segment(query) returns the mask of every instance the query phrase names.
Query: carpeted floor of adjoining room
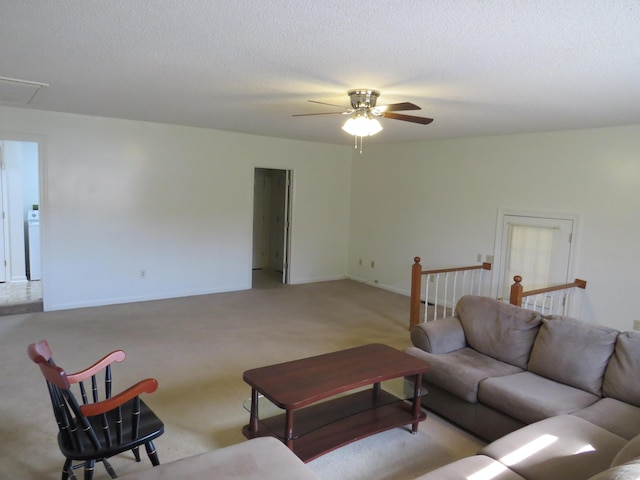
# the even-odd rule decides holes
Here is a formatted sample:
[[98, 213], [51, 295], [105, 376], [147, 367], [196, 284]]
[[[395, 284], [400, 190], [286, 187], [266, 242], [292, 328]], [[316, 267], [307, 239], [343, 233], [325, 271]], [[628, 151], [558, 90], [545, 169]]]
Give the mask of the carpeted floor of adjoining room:
[[[55, 439], [57, 430], [43, 379], [38, 368], [29, 361], [26, 352], [28, 343], [48, 339], [57, 363], [70, 373], [86, 367], [110, 351], [121, 348], [127, 352], [127, 360], [114, 367], [115, 392], [143, 378], [154, 377], [159, 380], [159, 390], [144, 399], [165, 422], [167, 432], [155, 442], [162, 463], [244, 441], [241, 430], [249, 418], [242, 405], [250, 394], [250, 387], [242, 381], [242, 372], [248, 369], [329, 352], [369, 343], [385, 343], [399, 349], [409, 346], [407, 297], [349, 280], [319, 283], [254, 289], [245, 291], [63, 311], [31, 313], [0, 317], [0, 354], [2, 394], [0, 398], [0, 479], [59, 479], [63, 461]], [[481, 441], [430, 414], [415, 436], [402, 428], [394, 429], [342, 447], [307, 464], [322, 479], [409, 479], [458, 458], [473, 454], [483, 445]], [[112, 462], [119, 475], [151, 467], [147, 458], [137, 465], [130, 454], [123, 454]], [[99, 480], [110, 478], [99, 464], [94, 479]]]

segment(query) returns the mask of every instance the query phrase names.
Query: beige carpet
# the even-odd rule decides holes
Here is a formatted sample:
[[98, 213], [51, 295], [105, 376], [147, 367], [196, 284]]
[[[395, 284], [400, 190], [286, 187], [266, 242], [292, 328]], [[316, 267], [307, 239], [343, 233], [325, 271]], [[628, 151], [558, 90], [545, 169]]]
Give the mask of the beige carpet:
[[[2, 378], [2, 394], [0, 398], [0, 479], [59, 479], [63, 460], [55, 440], [57, 430], [42, 375], [26, 356], [26, 345], [44, 338], [48, 340], [57, 363], [69, 372], [84, 368], [112, 350], [121, 348], [127, 352], [127, 360], [114, 367], [115, 390], [120, 391], [141, 378], [154, 377], [160, 382], [158, 391], [144, 399], [165, 421], [166, 433], [155, 442], [162, 463], [244, 441], [240, 428], [248, 422], [248, 414], [241, 405], [250, 396], [250, 388], [242, 380], [243, 370], [375, 342], [403, 349], [410, 344], [407, 328], [409, 298], [349, 280], [301, 285], [291, 285], [238, 292], [55, 312], [33, 313], [0, 317], [0, 355]], [[430, 414], [415, 436], [401, 427], [348, 445], [309, 463], [320, 479], [408, 479], [457, 458], [475, 453], [483, 443]], [[152, 467], [146, 457], [137, 465], [128, 453], [112, 461], [119, 474]], [[94, 478], [98, 480], [110, 478], [99, 464]]]

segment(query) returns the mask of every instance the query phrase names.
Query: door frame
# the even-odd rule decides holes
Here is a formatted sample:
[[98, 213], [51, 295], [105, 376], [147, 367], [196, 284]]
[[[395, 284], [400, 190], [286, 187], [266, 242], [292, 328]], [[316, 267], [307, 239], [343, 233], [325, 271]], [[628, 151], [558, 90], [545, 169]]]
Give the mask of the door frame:
[[289, 169], [285, 171], [285, 182], [284, 231], [283, 240], [284, 238], [283, 255], [283, 269], [282, 284], [290, 284], [290, 256], [291, 234], [291, 220], [293, 181], [293, 171]]
[[[282, 261], [281, 265], [282, 269], [282, 275], [281, 280], [282, 284], [286, 284], [290, 283], [291, 262], [292, 215], [294, 202], [293, 197], [294, 192], [293, 185], [293, 181], [294, 173], [292, 169], [274, 167], [254, 166], [252, 170], [253, 186], [254, 204], [252, 218], [252, 225], [255, 229], [255, 217], [256, 213], [255, 202], [255, 183], [256, 171], [261, 170], [268, 170], [282, 172], [284, 173], [284, 179], [283, 192], [284, 204], [282, 210], [283, 214], [282, 229]], [[252, 232], [252, 242], [251, 251], [252, 259], [251, 264], [253, 269], [254, 263], [255, 247], [254, 243], [255, 239]]]
[[0, 249], [1, 253], [0, 258], [0, 282], [5, 283], [9, 283], [7, 272], [10, 271], [11, 263], [11, 256], [7, 254], [10, 245], [9, 224], [9, 216], [6, 207], [8, 204], [8, 188], [6, 175], [5, 152], [4, 138], [0, 138], [0, 200], [1, 230], [2, 244]]
[[567, 267], [567, 279], [575, 278], [575, 273], [576, 261], [579, 243], [581, 223], [581, 214], [575, 213], [533, 211], [514, 209], [497, 209], [496, 225], [492, 271], [492, 277], [490, 290], [492, 297], [497, 298], [501, 297], [499, 288], [500, 288], [502, 265], [505, 245], [503, 245], [503, 235], [504, 231], [505, 217], [510, 216], [517, 216], [553, 220], [569, 220], [573, 221], [573, 226], [570, 249]]
[[45, 241], [48, 229], [47, 215], [48, 207], [48, 191], [47, 184], [48, 176], [46, 159], [48, 154], [48, 137], [37, 134], [18, 134], [0, 130], [0, 139], [4, 141], [27, 142], [38, 144], [38, 187], [39, 199], [40, 221], [40, 244], [41, 266], [41, 296], [43, 303], [43, 310], [48, 311], [48, 304], [46, 294], [46, 275], [48, 254]]

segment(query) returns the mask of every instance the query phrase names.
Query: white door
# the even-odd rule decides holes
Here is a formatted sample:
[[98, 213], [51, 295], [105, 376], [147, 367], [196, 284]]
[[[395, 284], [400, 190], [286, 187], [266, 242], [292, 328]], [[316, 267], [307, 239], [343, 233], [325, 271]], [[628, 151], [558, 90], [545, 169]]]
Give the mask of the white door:
[[498, 263], [496, 269], [498, 281], [496, 292], [498, 298], [508, 299], [514, 276], [518, 275], [522, 277], [522, 284], [525, 291], [571, 282], [572, 256], [576, 219], [568, 215], [555, 217], [520, 214], [499, 214], [496, 256]]
[[269, 170], [270, 188], [270, 207], [269, 232], [270, 238], [269, 242], [270, 248], [269, 268], [274, 271], [282, 271], [282, 284], [288, 283], [289, 234], [290, 219], [289, 217], [290, 207], [291, 170], [275, 170]]

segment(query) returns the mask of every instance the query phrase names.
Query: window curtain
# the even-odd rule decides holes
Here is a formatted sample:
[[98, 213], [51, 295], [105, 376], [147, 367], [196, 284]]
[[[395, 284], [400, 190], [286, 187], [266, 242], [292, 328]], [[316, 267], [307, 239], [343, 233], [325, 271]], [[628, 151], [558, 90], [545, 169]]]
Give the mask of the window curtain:
[[557, 239], [560, 232], [557, 227], [544, 227], [509, 224], [509, 264], [510, 279], [515, 275], [522, 275], [523, 283], [527, 291], [550, 286], [552, 281], [554, 243]]

